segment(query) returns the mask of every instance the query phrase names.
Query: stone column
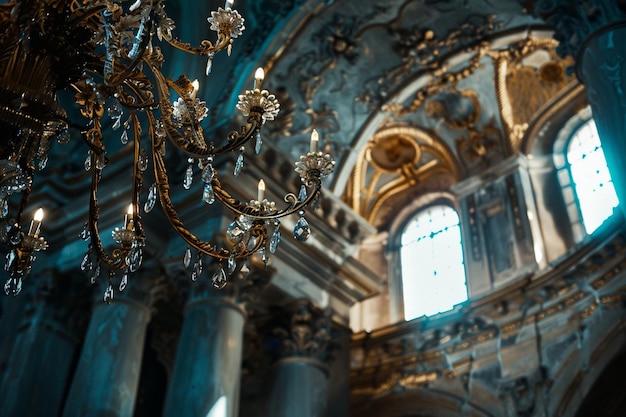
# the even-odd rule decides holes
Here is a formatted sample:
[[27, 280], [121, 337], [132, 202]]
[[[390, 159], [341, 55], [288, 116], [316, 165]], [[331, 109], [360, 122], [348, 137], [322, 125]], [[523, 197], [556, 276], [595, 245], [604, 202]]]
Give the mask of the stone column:
[[537, 0], [533, 2], [534, 13], [556, 29], [555, 37], [560, 43], [558, 51], [562, 56], [569, 55], [575, 57], [577, 75], [580, 81], [585, 85], [588, 98], [598, 130], [609, 170], [613, 180], [623, 213], [626, 215], [626, 161], [623, 157], [626, 142], [624, 136], [626, 129], [626, 3], [620, 0], [571, 1], [569, 0]]
[[280, 358], [275, 365], [275, 377], [269, 403], [269, 415], [273, 417], [322, 417], [326, 416], [328, 381], [328, 370], [326, 363], [329, 353], [330, 331], [330, 321], [320, 310], [315, 308], [309, 300], [302, 299], [296, 302], [290, 315], [289, 321], [281, 324], [275, 331], [281, 342]]
[[245, 280], [239, 280], [220, 290], [212, 288], [211, 283], [205, 278], [191, 283], [192, 289], [185, 309], [183, 327], [178, 344], [172, 377], [168, 389], [164, 417], [238, 417], [244, 325], [246, 318], [244, 303], [269, 280], [270, 273], [255, 268]]
[[92, 417], [129, 417], [133, 415], [144, 348], [146, 329], [151, 316], [151, 309], [162, 286], [163, 277], [159, 274], [146, 272], [142, 275], [129, 276], [129, 285], [124, 292], [115, 294], [113, 302], [109, 305], [103, 302], [99, 291], [81, 354], [64, 410], [63, 417], [87, 416]]
[[0, 403], [0, 416], [57, 416], [67, 389], [73, 358], [76, 352], [83, 322], [83, 315], [74, 310], [76, 293], [61, 282], [63, 278], [50, 271], [46, 271], [40, 274], [34, 273], [29, 277], [29, 285], [17, 299], [25, 308], [7, 320], [13, 320], [19, 325], [16, 334], [2, 334], [12, 342], [13, 348], [6, 360], [7, 368], [2, 381]]

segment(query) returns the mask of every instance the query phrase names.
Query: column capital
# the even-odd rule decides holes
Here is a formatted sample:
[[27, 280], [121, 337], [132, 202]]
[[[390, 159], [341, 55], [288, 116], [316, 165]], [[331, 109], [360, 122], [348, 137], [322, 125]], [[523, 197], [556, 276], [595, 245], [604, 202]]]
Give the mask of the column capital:
[[567, 0], [522, 0], [522, 2], [531, 13], [540, 18], [555, 29], [555, 37], [560, 43], [556, 51], [562, 56], [570, 55], [577, 58], [586, 41], [596, 32], [604, 28], [617, 24], [623, 24], [626, 19], [626, 0], [581, 0], [577, 1]]
[[311, 361], [312, 364], [325, 369], [327, 363], [330, 359], [332, 349], [331, 334], [331, 321], [328, 315], [324, 311], [317, 307], [309, 299], [298, 299], [290, 306], [281, 311], [277, 323], [271, 333], [277, 337], [280, 343], [278, 351], [278, 361]]

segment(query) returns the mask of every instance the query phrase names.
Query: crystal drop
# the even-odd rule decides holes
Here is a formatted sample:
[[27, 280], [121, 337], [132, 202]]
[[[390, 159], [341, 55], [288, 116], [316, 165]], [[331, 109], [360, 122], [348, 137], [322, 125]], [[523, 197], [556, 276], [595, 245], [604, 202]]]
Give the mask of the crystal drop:
[[252, 227], [254, 220], [250, 217], [244, 215], [240, 215], [236, 220], [236, 221], [241, 228], [246, 231]]
[[80, 234], [79, 235], [80, 239], [84, 240], [88, 240], [90, 237], [90, 232], [89, 228], [88, 223], [85, 223], [84, 227]]
[[239, 243], [243, 241], [245, 234], [245, 230], [243, 230], [240, 226], [238, 222], [234, 221], [229, 224], [229, 225], [226, 232], [229, 239], [234, 243]]
[[120, 142], [125, 145], [126, 144], [127, 144], [129, 139], [128, 136], [127, 130], [124, 129], [120, 137]]
[[112, 119], [118, 119], [122, 117], [123, 113], [119, 100], [115, 99], [113, 103], [107, 110], [108, 116]]
[[7, 200], [3, 198], [3, 199], [0, 200], [0, 218], [6, 218], [6, 217], [8, 214], [9, 209], [8, 202]]
[[100, 275], [100, 264], [96, 265], [95, 269], [90, 279], [91, 284], [95, 284]]
[[119, 291], [122, 292], [127, 287], [128, 281], [128, 274], [126, 273], [124, 273], [120, 281], [119, 287]]
[[144, 212], [147, 213], [151, 212], [155, 205], [157, 200], [158, 193], [157, 184], [153, 183], [150, 188], [149, 191], [147, 199], [144, 205]]
[[116, 118], [114, 124], [112, 125], [112, 129], [114, 130], [118, 130], [120, 128], [121, 124], [121, 117], [117, 117], [119, 118]]
[[113, 297], [114, 293], [113, 292], [113, 288], [111, 284], [110, 283], [104, 293], [104, 302], [108, 303], [106, 304], [111, 304], [112, 300], [113, 302]]
[[227, 54], [230, 58], [232, 51], [232, 43], [230, 43], [227, 48]]
[[233, 174], [237, 177], [240, 173], [243, 167], [244, 163], [244, 158], [243, 153], [240, 153], [237, 158], [236, 161], [234, 168]]
[[260, 251], [261, 253], [261, 258], [263, 262], [266, 267], [271, 263], [270, 257], [267, 253], [265, 247], [262, 247]]
[[227, 279], [226, 274], [222, 266], [220, 265], [215, 273], [213, 274], [212, 279], [212, 284], [216, 289], [220, 289], [224, 288], [227, 283]]
[[84, 165], [84, 167], [85, 171], [89, 171], [91, 169], [92, 165], [92, 157], [89, 153], [85, 160]]
[[125, 259], [125, 261], [129, 268], [130, 272], [136, 272], [140, 268], [143, 258], [142, 249], [134, 242]]
[[277, 226], [273, 233], [270, 240], [269, 249], [271, 253], [275, 253], [279, 244], [281, 239], [281, 235], [280, 231], [278, 227]]
[[298, 202], [304, 202], [307, 198], [308, 197], [306, 188], [304, 184], [302, 184], [298, 195]]
[[13, 249], [12, 251], [8, 252], [6, 256], [5, 270], [8, 271], [10, 270], [12, 266], [15, 261], [16, 257], [15, 252]]
[[137, 169], [142, 172], [146, 171], [148, 164], [148, 157], [144, 149], [141, 149], [137, 163]]
[[21, 241], [21, 235], [22, 235], [19, 227], [18, 227], [16, 223], [15, 225], [11, 226], [8, 232], [8, 234], [9, 242], [14, 245], [18, 245]]
[[22, 281], [20, 277], [16, 277], [18, 278], [9, 278], [6, 282], [4, 288], [6, 295], [11, 295], [16, 296], [21, 292], [22, 286]]
[[93, 266], [91, 259], [90, 252], [87, 252], [84, 256], [81, 262], [80, 267], [83, 272], [86, 272], [91, 270]]
[[233, 253], [232, 252], [228, 259], [227, 267], [228, 275], [232, 275], [233, 274], [235, 270], [237, 265], [236, 262], [235, 254]]
[[203, 169], [202, 174], [202, 181], [207, 184], [211, 183], [213, 181], [214, 177], [214, 173], [213, 168], [211, 164], [209, 164]]
[[248, 266], [247, 259], [243, 264], [240, 270], [242, 277], [241, 277], [242, 279], [246, 277], [249, 274], [250, 270]]
[[203, 266], [201, 257], [199, 257], [197, 261], [194, 263], [191, 276], [192, 281], [196, 281], [198, 279], [202, 272]]
[[187, 247], [184, 255], [183, 263], [186, 268], [189, 267], [190, 263], [191, 263], [192, 255], [191, 249], [188, 245]]
[[213, 204], [215, 201], [215, 196], [212, 185], [210, 183], [206, 183], [204, 187], [203, 192], [202, 199], [205, 203], [209, 204]]
[[309, 237], [311, 232], [310, 227], [308, 223], [304, 217], [300, 217], [296, 224], [294, 228], [293, 235], [295, 239], [302, 242], [307, 240]]
[[213, 54], [209, 54], [208, 57], [205, 73], [207, 76], [211, 73], [212, 67], [213, 58]]
[[255, 150], [256, 154], [259, 154], [261, 152], [262, 144], [262, 137], [260, 131], [258, 131], [256, 137]]
[[193, 168], [191, 164], [190, 164], [187, 169], [185, 175], [183, 183], [183, 187], [188, 191], [191, 187], [193, 179]]
[[96, 165], [97, 169], [101, 170], [105, 168], [107, 164], [107, 159], [105, 155], [103, 154], [99, 156], [98, 155]]
[[43, 170], [47, 165], [48, 161], [48, 157], [47, 155], [40, 159], [39, 161], [38, 168], [39, 170]]

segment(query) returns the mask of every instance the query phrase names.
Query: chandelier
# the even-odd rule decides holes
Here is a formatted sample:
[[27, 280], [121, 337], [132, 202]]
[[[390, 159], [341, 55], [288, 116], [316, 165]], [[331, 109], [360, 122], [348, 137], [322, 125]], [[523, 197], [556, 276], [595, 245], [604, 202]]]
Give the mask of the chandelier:
[[[7, 249], [5, 268], [9, 275], [4, 288], [8, 295], [17, 295], [38, 251], [45, 250], [49, 246], [42, 235], [43, 209], [37, 210], [26, 233], [21, 227], [21, 218], [29, 197], [35, 173], [47, 166], [49, 145], [54, 142], [68, 143], [71, 129], [77, 129], [86, 147], [85, 168], [91, 175], [88, 217], [80, 237], [89, 243], [80, 266], [94, 284], [102, 275], [109, 276], [104, 301], [112, 302], [115, 284], [121, 292], [127, 286], [129, 273], [136, 272], [142, 262], [146, 239], [141, 212], [149, 213], [158, 201], [172, 227], [188, 245], [183, 257], [184, 266], [191, 269], [192, 281], [202, 274], [204, 254], [217, 260], [218, 267], [212, 278], [213, 287], [223, 288], [234, 271], [248, 272], [247, 259], [259, 251], [265, 263], [280, 241], [280, 218], [294, 213], [299, 216], [294, 229], [294, 238], [303, 242], [310, 235], [310, 228], [304, 216], [306, 207], [319, 200], [321, 180], [332, 172], [335, 162], [329, 154], [318, 151], [318, 133], [312, 132], [310, 151], [294, 164], [303, 184], [298, 193], [287, 193], [280, 205], [265, 198], [265, 182], [260, 179], [256, 199], [242, 202], [232, 197], [222, 186], [213, 162], [216, 157], [232, 152], [236, 155], [233, 175], [238, 175], [244, 164], [244, 146], [250, 142], [258, 155], [262, 144], [260, 129], [265, 122], [273, 120], [280, 110], [276, 97], [263, 88], [263, 69], [256, 70], [253, 88], [240, 95], [236, 108], [248, 119], [240, 129], [229, 133], [222, 142], [206, 141], [200, 123], [207, 115], [206, 103], [198, 97], [199, 83], [182, 75], [173, 81], [161, 72], [164, 57], [158, 43], [207, 58], [206, 75], [210, 73], [214, 55], [225, 48], [229, 56], [233, 42], [244, 31], [244, 20], [229, 0], [207, 19], [211, 30], [217, 32], [215, 44], [205, 39], [196, 48], [173, 37], [174, 21], [165, 14], [165, 0], [116, 1], [112, 0], [15, 0], [0, 6], [0, 126], [3, 133], [0, 150], [0, 239]], [[170, 199], [170, 183], [165, 163], [166, 145], [185, 154], [189, 162], [183, 185], [186, 190], [191, 188], [194, 170], [199, 171], [203, 185], [202, 200], [208, 204], [220, 203], [233, 211], [233, 220], [227, 228], [224, 247], [202, 240], [186, 229]], [[103, 245], [98, 228], [99, 211], [98, 187], [108, 164], [107, 146], [112, 136], [132, 148], [133, 167], [131, 200], [123, 223], [111, 232], [116, 245], [110, 252]], [[57, 95], [60, 90], [72, 90], [82, 120], [72, 120], [61, 106]], [[142, 201], [143, 178], [151, 159], [156, 181], [148, 188], [147, 197]], [[102, 126], [106, 118], [110, 119], [115, 136]], [[9, 203], [11, 194], [20, 195], [19, 202]]]

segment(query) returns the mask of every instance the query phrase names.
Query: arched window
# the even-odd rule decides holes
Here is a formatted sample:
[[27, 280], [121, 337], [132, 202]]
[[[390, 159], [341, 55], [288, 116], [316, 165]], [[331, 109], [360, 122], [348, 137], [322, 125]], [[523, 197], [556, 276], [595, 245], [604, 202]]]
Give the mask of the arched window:
[[567, 167], [573, 188], [575, 197], [572, 202], [576, 204], [580, 213], [586, 234], [591, 234], [608, 218], [613, 214], [613, 210], [619, 203], [610, 174], [607, 167], [599, 136], [593, 119], [589, 119], [577, 129], [573, 133], [567, 145], [566, 157]]
[[430, 206], [418, 212], [406, 225], [402, 233], [400, 255], [405, 319], [409, 320], [424, 315], [428, 316], [450, 310], [457, 304], [467, 300], [467, 290], [458, 213], [450, 206], [443, 204]]

